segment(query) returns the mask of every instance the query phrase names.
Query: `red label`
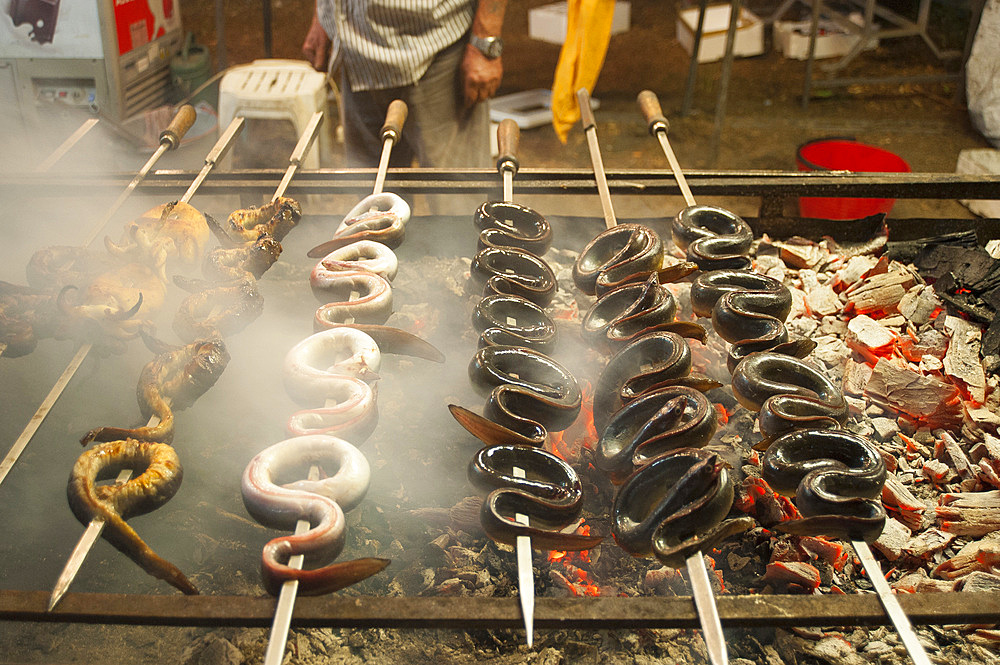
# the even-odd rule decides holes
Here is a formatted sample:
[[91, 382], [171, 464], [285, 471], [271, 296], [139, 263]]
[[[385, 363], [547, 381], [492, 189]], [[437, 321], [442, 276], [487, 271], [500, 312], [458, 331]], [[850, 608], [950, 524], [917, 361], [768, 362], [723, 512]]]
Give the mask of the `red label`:
[[174, 0], [115, 0], [114, 8], [119, 50], [119, 54], [123, 55], [162, 36], [175, 27], [179, 27], [179, 19], [174, 10]]

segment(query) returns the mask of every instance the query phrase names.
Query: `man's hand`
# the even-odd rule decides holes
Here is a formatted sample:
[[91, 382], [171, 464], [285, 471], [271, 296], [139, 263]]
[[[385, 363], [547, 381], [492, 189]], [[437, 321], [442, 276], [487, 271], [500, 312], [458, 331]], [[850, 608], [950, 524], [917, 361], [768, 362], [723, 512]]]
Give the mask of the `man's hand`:
[[316, 70], [326, 72], [328, 67], [331, 45], [331, 41], [319, 22], [318, 17], [314, 14], [310, 27], [302, 47], [303, 54]]
[[494, 97], [500, 85], [503, 71], [501, 58], [489, 59], [471, 44], [466, 44], [465, 51], [461, 67], [465, 104], [467, 108]]

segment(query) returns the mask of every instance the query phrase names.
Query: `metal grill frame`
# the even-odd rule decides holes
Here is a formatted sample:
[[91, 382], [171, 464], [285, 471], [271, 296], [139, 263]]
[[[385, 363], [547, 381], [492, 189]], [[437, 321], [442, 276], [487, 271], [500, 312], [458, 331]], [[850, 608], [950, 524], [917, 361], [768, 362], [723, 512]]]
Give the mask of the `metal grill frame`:
[[[759, 197], [760, 205], [756, 229], [779, 234], [792, 220], [780, 214], [786, 198], [804, 196], [923, 199], [1000, 199], [1000, 176], [937, 174], [865, 174], [765, 171], [685, 171], [691, 191], [702, 196]], [[267, 627], [271, 622], [276, 601], [273, 597], [94, 594], [68, 593], [54, 611], [46, 611], [49, 591], [0, 590], [0, 621], [134, 625]], [[521, 628], [522, 620], [517, 598], [435, 597], [367, 597], [342, 595], [299, 598], [296, 604], [291, 626], [420, 629]], [[875, 593], [811, 596], [775, 595], [718, 596], [717, 604], [724, 627], [883, 625], [890, 623]], [[691, 597], [602, 597], [598, 598], [540, 598], [536, 600], [535, 623], [538, 628], [597, 629], [696, 628], [700, 625]], [[1000, 613], [1000, 593], [940, 593], [899, 595], [900, 604], [914, 624], [995, 623]], [[499, 187], [495, 170], [392, 169], [386, 180], [398, 194], [489, 194]], [[122, 191], [133, 174], [96, 175], [0, 174], [0, 189], [49, 197], [54, 189], [67, 196]], [[299, 172], [287, 195], [353, 195], [370, 190], [375, 169], [319, 169]], [[584, 169], [521, 169], [517, 176], [518, 194], [593, 195], [597, 188], [592, 171]], [[616, 195], [682, 195], [670, 170], [608, 170], [609, 190]], [[267, 169], [219, 172], [203, 183], [200, 192], [205, 195], [253, 194], [271, 192], [284, 171]], [[1000, 236], [998, 220], [889, 219], [890, 229], [912, 238], [946, 220], [952, 229], [974, 228], [982, 240]], [[188, 171], [160, 170], [150, 174], [137, 188], [146, 194], [168, 199], [184, 191], [196, 174]]]

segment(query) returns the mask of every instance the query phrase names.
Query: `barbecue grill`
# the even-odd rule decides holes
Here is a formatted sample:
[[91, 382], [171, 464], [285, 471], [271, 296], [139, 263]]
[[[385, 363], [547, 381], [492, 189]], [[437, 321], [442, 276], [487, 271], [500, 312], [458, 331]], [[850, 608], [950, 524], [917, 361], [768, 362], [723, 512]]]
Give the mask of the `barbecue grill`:
[[[227, 341], [233, 359], [217, 385], [178, 418], [175, 445], [186, 470], [182, 491], [163, 509], [129, 521], [165, 557], [192, 574], [206, 595], [182, 598], [99, 540], [72, 589], [53, 612], [46, 611], [49, 591], [81, 530], [65, 503], [65, 481], [79, 450], [76, 439], [94, 425], [137, 423], [134, 384], [150, 354], [136, 341], [122, 354], [86, 359], [0, 487], [0, 517], [6, 536], [0, 546], [0, 620], [26, 623], [21, 635], [44, 634], [46, 623], [263, 627], [270, 624], [275, 600], [262, 594], [258, 573], [260, 548], [274, 533], [248, 519], [239, 497], [239, 477], [254, 453], [284, 437], [284, 420], [296, 407], [280, 388], [282, 352], [309, 334], [316, 301], [309, 291], [307, 250], [329, 238], [340, 214], [371, 189], [372, 169], [322, 169], [296, 172], [285, 195], [300, 200], [305, 218], [284, 240], [281, 259], [260, 282], [265, 304], [264, 316]], [[421, 595], [420, 571], [441, 563], [428, 549], [429, 509], [447, 509], [471, 493], [464, 466], [477, 445], [449, 416], [447, 403], [479, 405], [464, 372], [476, 344], [468, 317], [473, 298], [465, 278], [477, 234], [470, 219], [479, 201], [501, 198], [493, 170], [393, 169], [385, 188], [406, 198], [443, 194], [469, 204], [464, 214], [416, 214], [399, 255], [393, 323], [416, 332], [447, 352], [447, 361], [438, 367], [391, 355], [383, 361], [378, 427], [362, 448], [373, 464], [373, 485], [364, 504], [348, 517], [351, 535], [344, 558], [373, 554], [394, 559], [385, 572], [337, 595], [298, 599], [291, 626], [446, 629], [518, 629], [523, 625], [510, 575], [503, 597]], [[757, 236], [830, 235], [845, 243], [870, 239], [877, 220], [806, 224], [783, 213], [786, 201], [804, 196], [945, 199], [995, 199], [1000, 179], [994, 176], [919, 174], [854, 175], [757, 171], [689, 171], [686, 180], [696, 196], [739, 200]], [[90, 222], [67, 218], [60, 210], [90, 208], [91, 218], [129, 184], [135, 174], [42, 173], [0, 174], [0, 191], [9, 211], [30, 211], [33, 226], [50, 226], [62, 237], [37, 240], [18, 228], [4, 253], [7, 266], [0, 276], [13, 282], [30, 253], [44, 244], [74, 244]], [[567, 271], [576, 253], [602, 228], [593, 172], [586, 169], [539, 169], [525, 163], [517, 175], [518, 198], [547, 216], [554, 227], [557, 266]], [[717, 595], [723, 627], [787, 627], [889, 624], [874, 593], [841, 595]], [[696, 628], [699, 620], [689, 597], [611, 597], [538, 597], [535, 613], [537, 629], [599, 629]], [[1, 436], [13, 442], [77, 349], [73, 342], [48, 339], [23, 358], [0, 358]], [[670, 170], [608, 170], [607, 181], [624, 221], [648, 224], [666, 237], [674, 208], [667, 202], [681, 193]], [[197, 208], [222, 218], [243, 201], [265, 202], [286, 173], [284, 163], [273, 168], [210, 173], [191, 200]], [[992, 623], [1000, 613], [1000, 593], [956, 594], [902, 595], [899, 600], [914, 625]], [[130, 201], [102, 232], [115, 237], [129, 215], [181, 196], [198, 174], [188, 170], [155, 170], [137, 185]], [[1000, 236], [993, 220], [888, 219], [889, 240], [910, 240], [949, 231], [975, 230], [981, 243]], [[583, 357], [568, 362], [579, 375], [595, 382], [597, 359]], [[156, 329], [169, 339], [169, 319]], [[163, 312], [174, 312], [177, 303], [169, 299]], [[544, 554], [535, 553], [535, 567], [544, 565]], [[513, 572], [513, 553], [502, 554]]]

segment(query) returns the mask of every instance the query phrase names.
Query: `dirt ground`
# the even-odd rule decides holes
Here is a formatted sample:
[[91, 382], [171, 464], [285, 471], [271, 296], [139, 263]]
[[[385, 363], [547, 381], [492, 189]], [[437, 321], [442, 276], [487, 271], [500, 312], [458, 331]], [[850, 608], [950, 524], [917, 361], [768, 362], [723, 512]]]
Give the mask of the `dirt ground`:
[[[613, 37], [593, 96], [603, 104], [596, 114], [605, 164], [609, 168], [658, 168], [666, 165], [658, 144], [647, 135], [634, 101], [636, 93], [646, 87], [656, 92], [672, 124], [671, 141], [684, 168], [763, 169], [795, 169], [795, 149], [802, 141], [823, 136], [846, 135], [892, 150], [907, 160], [915, 172], [953, 172], [959, 149], [987, 145], [971, 127], [956, 84], [857, 86], [823, 91], [820, 83], [807, 109], [801, 106], [806, 63], [784, 58], [772, 48], [769, 28], [765, 30], [765, 54], [734, 61], [718, 157], [714, 160], [710, 148], [721, 64], [710, 63], [699, 66], [692, 114], [679, 118], [690, 59], [675, 36], [679, 2], [632, 0], [630, 30]], [[528, 10], [547, 0], [510, 0], [505, 23], [505, 75], [500, 94], [550, 87], [560, 47], [528, 37]], [[939, 62], [918, 36], [883, 41], [877, 50], [865, 52], [840, 75], [852, 77], [917, 75], [957, 70], [958, 62]], [[225, 1], [224, 59], [230, 66], [265, 57], [261, 3], [242, 0]], [[525, 165], [590, 166], [583, 132], [572, 132], [567, 145], [561, 145], [549, 125], [522, 132], [522, 148]], [[312, 0], [275, 0], [272, 4], [272, 57], [301, 59], [301, 42], [311, 19]], [[185, 28], [194, 32], [197, 42], [210, 46], [218, 65], [220, 54], [213, 4], [183, 0], [180, 4]], [[932, 37], [946, 48], [962, 50], [969, 15], [949, 6], [932, 16]], [[776, 2], [757, 0], [745, 5], [763, 18], [774, 13]], [[803, 17], [808, 8], [800, 3], [782, 15], [787, 20]], [[823, 78], [822, 61], [817, 63], [815, 78]]]

